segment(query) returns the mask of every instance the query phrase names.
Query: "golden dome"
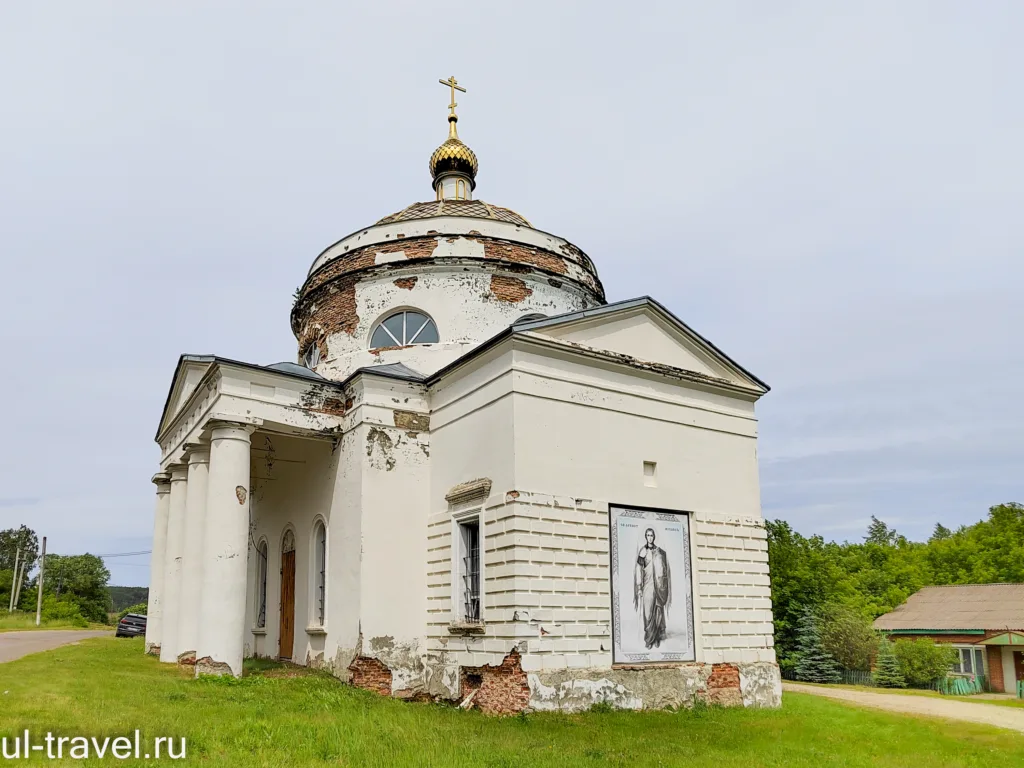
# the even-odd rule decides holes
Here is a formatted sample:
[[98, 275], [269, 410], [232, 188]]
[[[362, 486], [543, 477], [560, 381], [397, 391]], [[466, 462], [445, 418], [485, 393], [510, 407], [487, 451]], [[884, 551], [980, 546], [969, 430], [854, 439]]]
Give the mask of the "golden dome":
[[456, 129], [457, 115], [449, 115], [450, 130], [448, 139], [432, 153], [429, 163], [429, 167], [432, 177], [436, 180], [441, 174], [455, 172], [464, 174], [469, 177], [471, 185], [475, 189], [475, 179], [478, 169], [478, 161], [474, 152], [458, 137]]

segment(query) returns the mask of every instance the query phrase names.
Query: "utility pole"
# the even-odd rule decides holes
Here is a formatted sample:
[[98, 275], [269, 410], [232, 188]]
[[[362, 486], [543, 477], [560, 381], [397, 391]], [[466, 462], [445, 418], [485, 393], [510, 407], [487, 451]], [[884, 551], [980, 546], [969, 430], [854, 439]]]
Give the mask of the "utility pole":
[[14, 597], [14, 607], [17, 608], [20, 600], [20, 595], [22, 584], [24, 580], [25, 572], [27, 565], [27, 557], [22, 559], [21, 564], [21, 571], [17, 578], [16, 591]]
[[40, 626], [41, 620], [41, 612], [43, 597], [43, 583], [45, 563], [46, 547], [47, 538], [44, 535], [42, 543], [42, 549], [40, 563], [40, 572], [37, 581], [37, 600], [36, 627]]
[[15, 586], [18, 573], [20, 553], [20, 548], [16, 550], [16, 555], [12, 577], [11, 591], [9, 603], [9, 613], [13, 612], [14, 606]]

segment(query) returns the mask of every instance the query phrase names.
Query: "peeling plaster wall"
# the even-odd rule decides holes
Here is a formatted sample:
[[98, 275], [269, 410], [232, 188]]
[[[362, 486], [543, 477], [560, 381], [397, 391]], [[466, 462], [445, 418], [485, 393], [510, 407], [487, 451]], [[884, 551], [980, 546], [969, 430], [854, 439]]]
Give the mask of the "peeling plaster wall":
[[[425, 375], [440, 369], [527, 314], [538, 313], [551, 316], [596, 305], [594, 298], [566, 281], [553, 286], [547, 274], [509, 271], [501, 268], [471, 264], [452, 266], [394, 264], [388, 271], [361, 275], [357, 281], [344, 277], [322, 292], [307, 307], [298, 326], [299, 354], [311, 343], [319, 343], [322, 359], [315, 371], [328, 378], [340, 381], [359, 367], [401, 362]], [[390, 314], [403, 309], [416, 309], [434, 318], [441, 343], [369, 351], [369, 339], [376, 324]]]
[[633, 710], [690, 707], [696, 700], [728, 706], [781, 707], [781, 680], [778, 667], [770, 662], [732, 665], [691, 664], [668, 668], [598, 669], [543, 671], [528, 674], [530, 698], [529, 707], [536, 711], [581, 712], [600, 702], [617, 708]]

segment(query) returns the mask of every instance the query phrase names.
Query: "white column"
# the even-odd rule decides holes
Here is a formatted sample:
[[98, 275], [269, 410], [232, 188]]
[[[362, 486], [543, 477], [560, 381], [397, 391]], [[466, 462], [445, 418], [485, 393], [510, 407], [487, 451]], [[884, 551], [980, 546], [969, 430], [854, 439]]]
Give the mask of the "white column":
[[159, 473], [153, 476], [152, 481], [156, 486], [156, 506], [154, 516], [154, 528], [152, 545], [150, 579], [149, 584], [145, 649], [148, 654], [160, 655], [161, 639], [164, 576], [166, 568], [166, 540], [170, 494], [170, 482], [168, 473]]
[[186, 495], [187, 491], [187, 466], [182, 464], [170, 465], [170, 487], [165, 562], [166, 566], [163, 587], [163, 612], [161, 626], [161, 642], [160, 661], [167, 663], [176, 663], [179, 650], [177, 639], [179, 620], [178, 614], [181, 586], [181, 573]]
[[200, 603], [203, 580], [203, 558], [205, 527], [205, 518], [210, 452], [207, 444], [192, 446], [188, 452], [188, 477], [183, 542], [183, 556], [178, 614], [178, 663], [194, 664], [197, 650]]
[[207, 499], [201, 607], [196, 666], [196, 674], [241, 675], [245, 629], [247, 566], [249, 529], [250, 439], [253, 427], [227, 422], [213, 422], [212, 429]]

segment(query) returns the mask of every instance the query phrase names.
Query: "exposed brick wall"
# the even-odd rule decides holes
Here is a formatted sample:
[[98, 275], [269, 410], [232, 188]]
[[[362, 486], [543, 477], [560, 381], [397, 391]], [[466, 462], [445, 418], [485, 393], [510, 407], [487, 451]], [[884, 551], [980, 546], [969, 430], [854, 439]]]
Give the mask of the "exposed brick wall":
[[989, 674], [989, 684], [993, 691], [1000, 692], [1005, 692], [1003, 670], [1001, 646], [986, 646], [987, 652], [987, 659]]
[[352, 673], [351, 684], [356, 687], [375, 692], [384, 696], [391, 696], [392, 690], [392, 674], [386, 665], [376, 659], [365, 657], [356, 657], [347, 669]]
[[[343, 275], [333, 282], [316, 291], [307, 291], [293, 309], [292, 322], [293, 331], [297, 337], [300, 349], [304, 349], [313, 342], [339, 332], [354, 335], [359, 323], [355, 291], [356, 277]], [[321, 353], [325, 354], [325, 349], [321, 348]]]
[[416, 285], [419, 277], [400, 278], [393, 281], [395, 285], [400, 288], [410, 290]]
[[712, 672], [707, 681], [707, 697], [710, 702], [724, 706], [742, 706], [742, 697], [740, 689], [740, 675], [738, 667], [733, 664], [713, 664]]
[[492, 275], [490, 285], [490, 291], [498, 300], [513, 303], [517, 303], [522, 301], [529, 297], [533, 292], [522, 279], [504, 275]]
[[[434, 237], [413, 237], [385, 243], [368, 245], [335, 258], [308, 277], [300, 292], [302, 299], [307, 299], [320, 288], [352, 272], [377, 266], [377, 256], [401, 253], [406, 257], [396, 262], [390, 262], [390, 268], [402, 265], [406, 261], [432, 258], [442, 241], [454, 242], [457, 238]], [[602, 301], [605, 293], [590, 261], [575, 250], [559, 255], [527, 244], [482, 237], [470, 237], [464, 239], [483, 246], [484, 259], [531, 266], [544, 271], [565, 275], [569, 274], [569, 262], [576, 264], [582, 271], [582, 282], [596, 293]]]
[[514, 714], [523, 710], [529, 705], [530, 691], [527, 676], [522, 668], [520, 653], [513, 649], [498, 666], [462, 667], [462, 698], [476, 690], [472, 705], [487, 714]]

